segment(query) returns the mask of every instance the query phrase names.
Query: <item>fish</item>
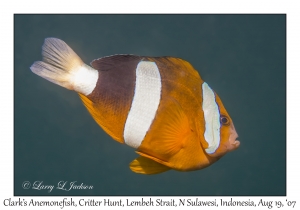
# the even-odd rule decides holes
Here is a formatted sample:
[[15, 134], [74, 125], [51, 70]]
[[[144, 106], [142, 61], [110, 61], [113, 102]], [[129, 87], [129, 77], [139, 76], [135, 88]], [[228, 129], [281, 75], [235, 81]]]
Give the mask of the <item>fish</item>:
[[94, 60], [88, 65], [62, 40], [50, 37], [45, 39], [42, 48], [43, 61], [35, 61], [30, 67], [31, 71], [41, 77], [53, 83], [78, 93], [84, 105], [92, 117], [100, 127], [116, 141], [134, 148], [139, 156], [130, 163], [129, 167], [133, 172], [141, 174], [159, 174], [172, 169], [180, 172], [200, 170], [207, 167], [214, 163], [227, 153], [238, 148], [240, 144], [233, 122], [216, 92], [201, 78], [198, 72], [189, 62], [179, 58], [169, 56], [155, 57], [126, 54], [120, 54], [103, 57]]

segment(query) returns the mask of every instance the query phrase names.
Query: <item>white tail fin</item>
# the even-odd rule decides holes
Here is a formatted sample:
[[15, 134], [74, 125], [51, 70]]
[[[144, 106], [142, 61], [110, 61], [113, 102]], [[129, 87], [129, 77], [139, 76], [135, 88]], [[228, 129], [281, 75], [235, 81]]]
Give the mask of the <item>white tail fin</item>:
[[46, 38], [42, 48], [43, 61], [38, 61], [34, 62], [30, 68], [32, 72], [40, 76], [49, 81], [66, 88], [74, 91], [79, 92], [85, 95], [89, 95], [94, 89], [96, 85], [98, 78], [98, 71], [87, 65], [83, 63], [79, 56], [62, 40], [55, 38]]

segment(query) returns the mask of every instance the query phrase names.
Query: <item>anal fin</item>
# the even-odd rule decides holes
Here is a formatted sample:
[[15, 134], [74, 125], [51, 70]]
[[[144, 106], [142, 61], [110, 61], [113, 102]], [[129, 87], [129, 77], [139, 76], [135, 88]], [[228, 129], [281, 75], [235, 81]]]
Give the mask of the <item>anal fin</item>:
[[172, 169], [168, 167], [150, 159], [142, 156], [140, 156], [134, 160], [130, 163], [130, 168], [133, 172], [143, 174], [148, 174], [148, 175], [152, 174], [156, 174], [164, 172], [169, 170]]

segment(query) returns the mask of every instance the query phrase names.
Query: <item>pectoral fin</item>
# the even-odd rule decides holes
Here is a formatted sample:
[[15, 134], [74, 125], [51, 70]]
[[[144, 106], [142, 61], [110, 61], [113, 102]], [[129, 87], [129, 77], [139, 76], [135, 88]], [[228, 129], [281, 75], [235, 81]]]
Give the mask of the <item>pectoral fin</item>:
[[174, 99], [170, 98], [165, 100], [163, 105], [160, 105], [157, 116], [158, 116], [154, 121], [149, 134], [144, 140], [142, 144], [138, 149], [138, 152], [149, 155], [152, 157], [154, 157], [150, 159], [158, 158], [160, 160], [157, 162], [167, 161], [173, 156], [181, 150], [185, 146], [186, 142], [191, 136], [192, 132], [189, 123], [188, 119], [178, 102]]
[[145, 157], [141, 156], [140, 156], [134, 160], [130, 163], [130, 168], [133, 172], [143, 174], [156, 174], [164, 172], [170, 170], [170, 168], [157, 162]]

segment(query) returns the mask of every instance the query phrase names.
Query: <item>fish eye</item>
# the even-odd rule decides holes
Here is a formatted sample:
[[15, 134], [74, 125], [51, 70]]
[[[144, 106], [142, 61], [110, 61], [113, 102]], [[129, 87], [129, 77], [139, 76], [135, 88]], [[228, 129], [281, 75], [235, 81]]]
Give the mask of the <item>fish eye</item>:
[[228, 117], [227, 117], [223, 115], [221, 115], [220, 120], [223, 126], [224, 125], [229, 125], [230, 122]]

